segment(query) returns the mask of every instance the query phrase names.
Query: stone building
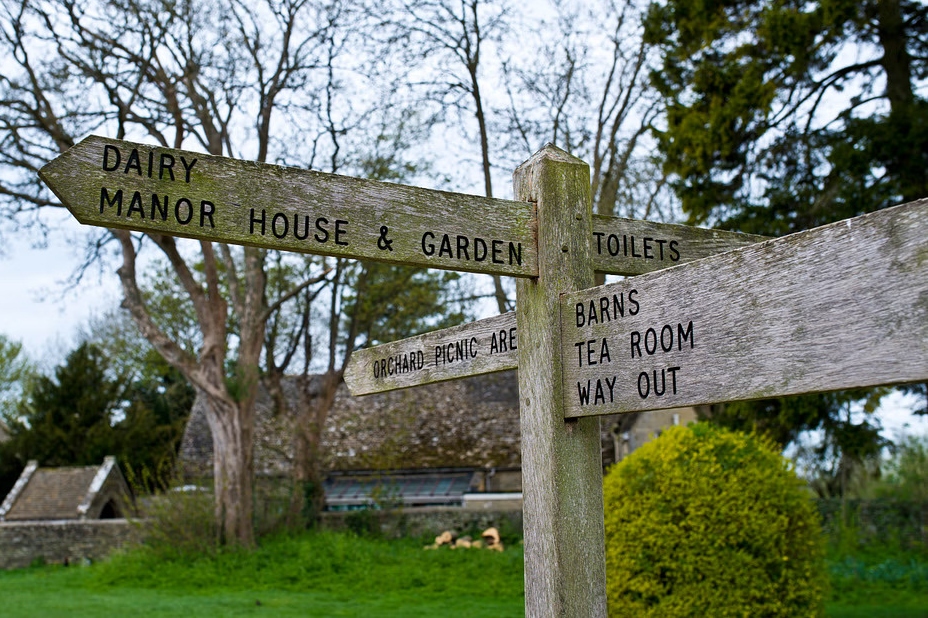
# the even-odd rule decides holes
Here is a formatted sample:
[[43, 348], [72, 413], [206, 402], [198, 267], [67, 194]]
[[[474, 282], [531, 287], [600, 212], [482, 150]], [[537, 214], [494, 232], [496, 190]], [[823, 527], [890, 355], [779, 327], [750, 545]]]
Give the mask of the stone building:
[[[361, 397], [351, 397], [342, 384], [322, 436], [329, 476], [326, 489], [328, 508], [347, 508], [367, 502], [373, 488], [384, 488], [384, 479], [405, 505], [466, 505], [470, 502], [484, 505], [495, 497], [517, 506], [521, 499], [521, 450], [517, 371], [508, 371]], [[618, 461], [670, 424], [685, 424], [697, 418], [693, 408], [602, 417], [602, 450], [604, 467]], [[290, 447], [291, 419], [276, 413], [269, 397], [262, 392], [257, 403], [256, 420], [255, 468], [258, 478], [287, 478], [292, 451]], [[184, 476], [192, 482], [212, 476], [212, 442], [204, 411], [195, 403], [182, 443], [180, 457]]]
[[48, 563], [76, 563], [101, 558], [114, 549], [137, 540], [137, 530], [123, 517], [132, 510], [131, 492], [113, 457], [107, 457], [101, 466], [40, 468], [37, 462], [30, 461], [13, 488], [0, 505], [0, 568], [23, 568], [38, 560]]
[[131, 504], [131, 493], [127, 483], [113, 457], [106, 457], [102, 466], [92, 466], [49, 468], [40, 468], [37, 461], [30, 461], [9, 493], [0, 506], [0, 521], [82, 520], [111, 519], [123, 518]]

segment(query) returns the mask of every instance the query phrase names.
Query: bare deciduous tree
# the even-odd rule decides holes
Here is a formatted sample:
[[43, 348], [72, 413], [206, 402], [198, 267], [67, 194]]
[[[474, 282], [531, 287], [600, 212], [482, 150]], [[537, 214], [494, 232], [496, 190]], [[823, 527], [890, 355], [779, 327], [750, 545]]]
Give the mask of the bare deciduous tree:
[[[168, 4], [139, 0], [105, 3], [91, 0], [3, 1], [2, 47], [14, 65], [0, 80], [0, 165], [3, 169], [0, 192], [4, 214], [23, 218], [59, 204], [37, 180], [37, 169], [82, 136], [97, 130], [117, 138], [149, 139], [163, 146], [203, 149], [212, 154], [267, 160], [276, 149], [274, 122], [308, 93], [332, 83], [334, 73], [328, 45], [333, 30], [348, 16], [340, 1], [270, 0], [260, 3], [183, 1]], [[181, 245], [174, 238], [110, 230], [94, 239], [87, 264], [102, 258], [103, 250], [115, 241], [123, 257], [119, 272], [126, 306], [143, 334], [171, 364], [180, 370], [206, 402], [207, 418], [214, 438], [216, 515], [222, 541], [253, 544], [253, 424], [266, 324], [281, 306], [320, 282], [325, 274], [316, 268], [268, 301], [267, 251], [250, 247], [236, 248], [205, 242]], [[152, 314], [140, 285], [139, 251], [150, 243], [160, 249], [192, 305], [200, 331], [196, 348], [171, 338]], [[288, 152], [287, 158], [301, 160], [300, 153]]]

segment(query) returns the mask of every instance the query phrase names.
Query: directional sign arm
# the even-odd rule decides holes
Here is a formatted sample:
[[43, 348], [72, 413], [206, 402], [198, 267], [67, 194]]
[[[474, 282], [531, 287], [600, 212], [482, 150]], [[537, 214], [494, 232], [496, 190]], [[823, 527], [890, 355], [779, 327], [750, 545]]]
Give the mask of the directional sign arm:
[[561, 297], [561, 330], [568, 417], [619, 413], [928, 380], [928, 200], [922, 200], [669, 269]]
[[152, 146], [92, 136], [62, 154], [39, 171], [41, 177], [81, 223], [290, 251], [528, 278], [537, 274], [537, 255], [534, 237], [534, 212], [531, 204], [412, 187]]
[[356, 350], [349, 361], [344, 378], [351, 394], [357, 396], [517, 368], [518, 356], [515, 312], [510, 312], [464, 325], [441, 330], [370, 348]]
[[602, 273], [622, 275], [638, 275], [652, 272], [761, 242], [770, 239], [762, 236], [649, 221], [594, 215], [591, 254], [595, 270]]

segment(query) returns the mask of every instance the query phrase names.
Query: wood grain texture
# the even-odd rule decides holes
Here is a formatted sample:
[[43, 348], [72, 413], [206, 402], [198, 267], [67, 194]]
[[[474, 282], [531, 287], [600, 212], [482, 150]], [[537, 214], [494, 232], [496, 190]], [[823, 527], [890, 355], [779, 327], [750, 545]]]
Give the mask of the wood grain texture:
[[364, 395], [518, 368], [518, 357], [515, 313], [511, 312], [463, 325], [429, 333], [370, 348], [357, 350], [352, 355], [346, 368], [344, 379], [353, 396]]
[[603, 273], [632, 276], [652, 272], [761, 242], [770, 239], [761, 236], [671, 224], [604, 216], [594, 214], [591, 253], [595, 271]]
[[531, 204], [451, 193], [131, 143], [94, 136], [87, 138], [45, 166], [39, 175], [81, 223], [299, 252], [527, 278], [538, 274], [533, 213]]
[[[569, 417], [639, 411], [928, 380], [928, 200], [921, 200], [655, 273], [562, 297], [562, 323], [565, 407]], [[616, 303], [624, 300], [624, 315]]]
[[590, 256], [591, 196], [588, 165], [549, 145], [514, 172], [515, 198], [536, 203], [538, 220], [539, 276], [536, 280], [517, 280], [517, 312], [522, 453], [526, 615], [533, 617], [591, 617], [606, 616], [603, 505], [599, 418], [564, 420], [564, 392], [562, 392], [558, 294], [592, 286], [594, 275]]

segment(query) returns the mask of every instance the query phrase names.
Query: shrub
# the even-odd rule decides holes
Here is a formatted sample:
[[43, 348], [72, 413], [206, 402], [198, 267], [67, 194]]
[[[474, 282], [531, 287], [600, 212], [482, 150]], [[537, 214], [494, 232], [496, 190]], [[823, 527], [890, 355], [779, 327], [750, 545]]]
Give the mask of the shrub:
[[800, 480], [770, 442], [707, 424], [698, 424], [688, 427], [674, 427], [612, 468], [605, 478], [605, 513], [608, 602], [611, 616], [822, 616], [827, 577], [824, 559], [824, 537], [816, 508]]

